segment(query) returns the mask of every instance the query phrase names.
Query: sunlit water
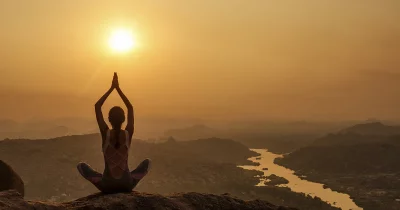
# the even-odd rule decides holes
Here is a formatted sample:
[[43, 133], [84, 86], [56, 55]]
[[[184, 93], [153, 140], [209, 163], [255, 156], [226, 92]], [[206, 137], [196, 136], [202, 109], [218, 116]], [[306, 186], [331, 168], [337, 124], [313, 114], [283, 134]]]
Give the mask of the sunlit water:
[[[293, 192], [304, 193], [311, 196], [315, 196], [319, 198], [332, 206], [340, 208], [344, 210], [362, 210], [362, 208], [358, 207], [350, 197], [349, 195], [342, 193], [337, 192], [332, 190], [328, 188], [324, 189], [322, 184], [316, 183], [302, 179], [293, 173], [295, 172], [280, 165], [274, 164], [274, 159], [283, 156], [281, 155], [274, 154], [264, 149], [250, 149], [260, 154], [260, 156], [251, 158], [248, 160], [261, 164], [258, 166], [238, 166], [245, 169], [250, 170], [255, 170], [263, 172], [265, 177], [273, 174], [277, 175], [275, 176], [283, 177], [289, 181], [289, 184], [278, 185], [281, 187], [286, 187], [290, 188]], [[260, 177], [260, 183], [256, 186], [264, 186], [264, 181], [269, 181]], [[263, 170], [263, 168], [268, 168], [268, 170]]]

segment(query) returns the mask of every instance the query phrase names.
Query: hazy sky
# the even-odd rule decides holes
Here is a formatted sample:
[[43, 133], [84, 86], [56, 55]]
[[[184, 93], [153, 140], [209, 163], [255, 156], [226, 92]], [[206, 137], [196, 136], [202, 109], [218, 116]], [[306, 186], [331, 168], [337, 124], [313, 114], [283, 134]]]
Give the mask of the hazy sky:
[[[2, 0], [0, 4], [0, 68], [2, 81], [0, 87], [0, 118], [27, 119], [34, 117], [44, 118], [63, 117], [94, 117], [93, 104], [109, 87], [114, 70], [120, 73], [120, 85], [134, 104], [138, 117], [176, 117], [234, 119], [329, 119], [400, 118], [400, 0], [310, 0], [306, 1], [290, 0], [281, 1], [263, 0], [189, 0], [172, 1], [156, 0], [149, 1], [67, 0], [62, 1], [46, 0]], [[129, 55], [117, 56], [111, 53], [106, 44], [111, 29], [120, 26], [132, 28], [137, 35], [141, 47]], [[120, 103], [114, 94], [105, 107]]]

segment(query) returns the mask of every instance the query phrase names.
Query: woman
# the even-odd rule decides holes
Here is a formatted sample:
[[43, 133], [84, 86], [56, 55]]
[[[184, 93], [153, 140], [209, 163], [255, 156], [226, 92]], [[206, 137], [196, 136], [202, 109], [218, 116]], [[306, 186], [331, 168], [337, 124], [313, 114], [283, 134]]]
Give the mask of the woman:
[[[119, 86], [118, 78], [115, 72], [112, 85], [108, 91], [103, 95], [95, 105], [96, 116], [102, 139], [102, 148], [104, 157], [105, 167], [103, 174], [99, 173], [91, 168], [88, 164], [80, 163], [77, 166], [78, 170], [83, 177], [89, 181], [103, 193], [109, 193], [130, 192], [144, 176], [148, 173], [150, 165], [150, 160], [148, 159], [144, 160], [136, 169], [130, 172], [128, 166], [128, 156], [132, 137], [134, 130], [134, 120], [133, 107], [127, 98], [123, 93]], [[127, 117], [127, 124], [125, 130], [120, 129], [125, 119], [123, 108], [116, 106], [110, 109], [108, 118], [112, 127], [111, 131], [104, 120], [101, 107], [110, 94], [115, 88], [127, 107], [128, 112]]]

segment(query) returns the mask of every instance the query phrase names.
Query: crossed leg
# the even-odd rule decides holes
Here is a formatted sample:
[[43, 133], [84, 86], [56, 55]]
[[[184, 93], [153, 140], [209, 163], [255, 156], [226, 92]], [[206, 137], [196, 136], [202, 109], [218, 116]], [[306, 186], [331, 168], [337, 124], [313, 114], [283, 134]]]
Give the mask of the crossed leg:
[[130, 173], [134, 183], [134, 188], [140, 180], [144, 177], [146, 176], [150, 169], [151, 165], [151, 161], [150, 159], [146, 159], [140, 163], [137, 167], [137, 168], [131, 171]]
[[101, 191], [101, 187], [100, 185], [102, 178], [102, 174], [96, 171], [90, 167], [90, 165], [80, 162], [77, 166], [77, 168], [79, 172], [82, 176], [83, 177], [94, 185]]
[[[90, 165], [80, 162], [77, 166], [77, 168], [79, 172], [82, 176], [83, 177], [90, 182], [97, 188], [102, 192], [106, 189], [102, 185], [102, 174], [96, 171], [90, 167]], [[146, 159], [140, 163], [137, 167], [137, 168], [131, 171], [130, 174], [133, 181], [133, 188], [139, 183], [142, 178], [146, 176], [150, 169], [151, 164], [151, 160], [150, 159]]]

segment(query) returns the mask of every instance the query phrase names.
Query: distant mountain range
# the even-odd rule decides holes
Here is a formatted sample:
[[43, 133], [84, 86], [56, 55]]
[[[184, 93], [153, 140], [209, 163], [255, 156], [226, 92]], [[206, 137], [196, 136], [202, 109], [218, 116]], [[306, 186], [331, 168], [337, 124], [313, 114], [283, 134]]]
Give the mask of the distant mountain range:
[[172, 129], [165, 131], [164, 135], [173, 137], [179, 140], [186, 140], [184, 141], [205, 138], [217, 137], [222, 136], [221, 132], [201, 124], [197, 124], [189, 127], [174, 129]]
[[0, 120], [0, 141], [4, 139], [44, 139], [76, 134], [85, 134], [97, 132], [94, 122], [90, 121], [81, 120], [73, 119], [60, 119], [45, 121], [35, 121], [19, 122], [12, 120], [8, 119]]
[[50, 138], [69, 135], [76, 133], [76, 132], [71, 130], [67, 127], [63, 126], [57, 126], [49, 128], [48, 128], [41, 130], [27, 130], [23, 131], [5, 132], [0, 132], [0, 139], [39, 139]]
[[348, 124], [346, 123], [312, 123], [304, 121], [297, 122], [276, 123], [268, 122], [260, 122], [235, 124], [222, 128], [217, 129], [209, 127], [203, 124], [199, 124], [191, 126], [168, 130], [164, 132], [165, 140], [169, 137], [172, 137], [180, 141], [192, 140], [202, 138], [210, 138], [214, 137], [223, 138], [228, 138], [242, 143], [250, 148], [268, 148], [269, 151], [276, 153], [285, 153], [293, 151], [308, 144], [317, 138], [329, 131], [337, 131], [341, 129], [339, 125]]
[[352, 134], [367, 135], [388, 136], [396, 135], [400, 135], [400, 126], [394, 126], [386, 125], [380, 122], [369, 122], [371, 123], [358, 124], [342, 130], [338, 133], [343, 134]]
[[400, 136], [400, 126], [394, 126], [386, 125], [382, 123], [378, 122], [367, 123], [359, 124], [343, 129], [337, 133], [328, 134], [318, 139], [311, 143], [312, 146], [323, 146], [346, 145], [350, 145], [372, 143], [382, 143], [397, 144], [397, 140]]

